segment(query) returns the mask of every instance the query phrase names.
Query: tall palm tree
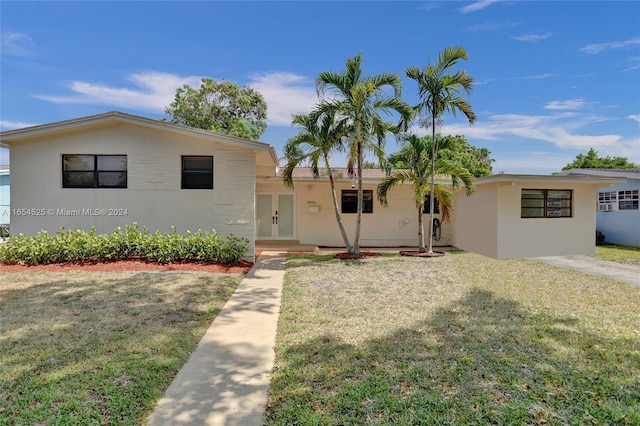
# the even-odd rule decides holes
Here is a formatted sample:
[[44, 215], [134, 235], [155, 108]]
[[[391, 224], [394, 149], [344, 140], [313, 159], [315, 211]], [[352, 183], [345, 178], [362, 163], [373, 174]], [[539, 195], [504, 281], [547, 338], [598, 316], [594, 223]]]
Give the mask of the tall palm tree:
[[[431, 199], [431, 194], [439, 200], [443, 223], [449, 222], [453, 207], [451, 190], [442, 184], [432, 184], [433, 172], [432, 164], [435, 165], [435, 173], [443, 177], [448, 176], [451, 180], [451, 186], [453, 190], [458, 189], [461, 184], [465, 186], [466, 194], [471, 195], [475, 188], [475, 177], [465, 168], [446, 160], [440, 159], [433, 163], [429, 154], [432, 143], [428, 137], [419, 137], [415, 135], [410, 135], [405, 138], [405, 146], [403, 150], [407, 156], [406, 160], [410, 169], [392, 170], [381, 182], [377, 188], [377, 196], [382, 205], [388, 205], [388, 192], [393, 188], [408, 182], [412, 185], [415, 203], [418, 211], [418, 224], [419, 252], [426, 252], [424, 235], [423, 214], [426, 195]], [[431, 216], [435, 208], [431, 204]], [[432, 227], [429, 227], [428, 235], [430, 236]]]
[[320, 176], [319, 162], [321, 161], [326, 168], [331, 188], [336, 218], [339, 228], [347, 250], [352, 251], [342, 220], [340, 213], [333, 174], [329, 162], [329, 155], [333, 150], [344, 150], [342, 140], [347, 133], [346, 121], [337, 121], [334, 114], [320, 114], [316, 112], [306, 115], [294, 115], [292, 124], [299, 126], [300, 132], [288, 140], [284, 147], [285, 158], [287, 162], [283, 170], [283, 180], [286, 187], [293, 188], [293, 170], [302, 163], [309, 163], [312, 173], [316, 179]]
[[[425, 113], [424, 126], [432, 128], [432, 140], [436, 141], [436, 124], [446, 112], [451, 112], [455, 118], [457, 112], [462, 112], [472, 125], [477, 118], [470, 105], [459, 93], [463, 90], [467, 95], [471, 93], [472, 86], [474, 79], [463, 70], [450, 75], [450, 72], [460, 59], [467, 60], [467, 54], [464, 48], [457, 46], [451, 46], [446, 48], [441, 52], [435, 65], [429, 64], [424, 68], [412, 67], [405, 71], [406, 76], [417, 81], [420, 101], [414, 108], [416, 113]], [[430, 210], [430, 223], [432, 227], [434, 216], [434, 198], [436, 147], [435, 142], [431, 147], [431, 173]], [[428, 253], [433, 253], [433, 245], [431, 239], [429, 239]]]
[[[361, 254], [359, 246], [361, 222], [363, 207], [363, 196], [362, 173], [365, 151], [371, 149], [382, 163], [384, 152], [383, 148], [386, 134], [398, 132], [398, 127], [382, 119], [380, 113], [392, 114], [397, 112], [404, 123], [409, 121], [413, 111], [401, 98], [401, 80], [397, 74], [387, 73], [371, 76], [362, 76], [362, 56], [359, 54], [353, 58], [347, 58], [346, 67], [341, 73], [327, 71], [320, 73], [316, 81], [318, 95], [323, 97], [317, 107], [320, 112], [334, 114], [348, 121], [350, 128], [347, 138], [348, 148], [348, 168], [351, 175], [356, 174], [358, 199], [354, 245], [347, 251], [357, 255]], [[384, 90], [389, 86], [395, 94], [389, 97]], [[324, 93], [329, 88], [333, 96], [324, 98]]]

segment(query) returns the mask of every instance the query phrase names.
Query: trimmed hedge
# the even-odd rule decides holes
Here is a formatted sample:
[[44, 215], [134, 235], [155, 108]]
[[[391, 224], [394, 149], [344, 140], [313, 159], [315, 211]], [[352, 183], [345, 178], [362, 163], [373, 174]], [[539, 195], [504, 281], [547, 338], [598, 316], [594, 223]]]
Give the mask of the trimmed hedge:
[[199, 230], [194, 233], [178, 234], [174, 226], [169, 234], [158, 231], [150, 233], [146, 227], [140, 230], [137, 223], [126, 226], [124, 230], [118, 227], [110, 234], [97, 234], [94, 226], [89, 233], [81, 230], [61, 230], [52, 236], [46, 231], [40, 231], [36, 236], [31, 237], [21, 234], [0, 245], [0, 263], [10, 264], [37, 265], [56, 263], [105, 262], [124, 260], [135, 258], [157, 263], [191, 262], [210, 263], [237, 264], [248, 251], [248, 239], [230, 236], [220, 236], [213, 230], [209, 232]]

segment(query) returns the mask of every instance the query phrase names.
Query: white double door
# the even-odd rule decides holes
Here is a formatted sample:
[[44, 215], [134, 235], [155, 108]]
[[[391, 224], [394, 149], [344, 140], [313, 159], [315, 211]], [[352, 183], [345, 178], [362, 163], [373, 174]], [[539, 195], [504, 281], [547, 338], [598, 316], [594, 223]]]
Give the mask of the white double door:
[[291, 239], [295, 238], [295, 218], [294, 197], [294, 193], [258, 193], [256, 202], [257, 228], [257, 239]]

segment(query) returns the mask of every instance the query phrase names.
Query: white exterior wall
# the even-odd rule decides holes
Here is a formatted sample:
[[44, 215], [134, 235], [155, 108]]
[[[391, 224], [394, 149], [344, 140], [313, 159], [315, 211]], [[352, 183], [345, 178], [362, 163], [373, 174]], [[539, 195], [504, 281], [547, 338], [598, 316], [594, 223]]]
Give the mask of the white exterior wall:
[[[364, 185], [364, 189], [373, 190], [374, 198], [373, 213], [363, 213], [362, 217], [360, 245], [372, 247], [418, 247], [418, 226], [417, 209], [414, 202], [411, 187], [407, 185], [395, 188], [389, 192], [387, 207], [383, 207], [377, 200], [376, 184], [370, 183]], [[336, 219], [329, 181], [298, 181], [294, 187], [297, 218], [295, 238], [302, 244], [313, 244], [332, 247], [345, 247]], [[285, 193], [289, 191], [277, 180], [258, 181], [257, 188], [258, 193], [281, 192]], [[355, 232], [356, 213], [341, 215], [349, 241], [352, 245]], [[339, 180], [336, 185], [339, 209], [341, 206], [341, 190], [352, 190], [350, 181]], [[450, 245], [450, 225], [442, 225], [442, 238], [434, 245]], [[425, 237], [432, 234], [427, 231], [429, 215], [424, 214]], [[318, 208], [318, 212], [311, 212], [309, 207]]]
[[[111, 232], [114, 228], [135, 222], [152, 230], [169, 231], [173, 224], [179, 232], [214, 229], [221, 235], [232, 234], [249, 239], [250, 252], [247, 257], [253, 260], [254, 234], [255, 153], [248, 149], [237, 148], [227, 144], [215, 143], [194, 137], [178, 135], [135, 125], [118, 123], [79, 130], [53, 136], [23, 140], [12, 145], [10, 150], [12, 170], [11, 196], [13, 209], [35, 209], [46, 214], [37, 216], [29, 215], [12, 217], [12, 233], [34, 235], [42, 229], [55, 233], [61, 228], [89, 230], [94, 225], [100, 233]], [[128, 189], [89, 188], [62, 188], [62, 154], [127, 154], [127, 171]], [[214, 155], [214, 190], [181, 189], [181, 155]], [[106, 209], [107, 215], [94, 216], [82, 215], [83, 209]], [[126, 209], [125, 214], [108, 216], [111, 209]], [[81, 211], [81, 215], [67, 216], [67, 212]]]
[[10, 177], [9, 172], [5, 171], [0, 171], [0, 224], [10, 224]]
[[[597, 212], [596, 219], [597, 229], [605, 234], [605, 242], [607, 243], [623, 245], [627, 246], [640, 247], [640, 210], [621, 210], [619, 211]], [[627, 179], [627, 183], [616, 185], [610, 187], [598, 188], [598, 191], [640, 190], [640, 179]]]
[[[596, 185], [554, 182], [495, 182], [479, 185], [475, 193], [469, 198], [465, 200], [460, 193], [456, 194], [455, 201], [458, 211], [454, 219], [454, 232], [453, 245], [459, 248], [499, 259], [565, 255], [593, 255], [595, 251], [595, 191]], [[572, 189], [572, 218], [521, 218], [521, 189]]]
[[454, 214], [452, 220], [452, 245], [461, 249], [485, 255], [494, 258], [498, 258], [498, 200], [497, 187], [490, 185], [478, 185], [476, 191], [468, 198], [462, 190], [454, 194]]

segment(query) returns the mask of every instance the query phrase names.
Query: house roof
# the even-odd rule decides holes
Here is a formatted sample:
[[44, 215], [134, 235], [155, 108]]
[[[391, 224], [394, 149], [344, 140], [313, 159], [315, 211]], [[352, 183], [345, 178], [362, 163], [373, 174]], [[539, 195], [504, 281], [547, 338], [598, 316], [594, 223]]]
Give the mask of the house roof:
[[594, 184], [610, 185], [619, 183], [623, 183], [627, 180], [623, 177], [594, 176], [580, 175], [536, 175], [514, 174], [495, 174], [475, 180], [477, 185], [503, 182], [512, 182], [516, 183], [527, 182], [552, 183], [571, 183]]
[[619, 177], [631, 179], [640, 179], [640, 169], [584, 169], [574, 168], [559, 173], [558, 175], [566, 176], [579, 175], [597, 176], [608, 177]]
[[278, 158], [274, 148], [265, 143], [181, 125], [115, 111], [40, 125], [0, 132], [0, 147], [10, 148], [11, 144], [34, 137], [71, 131], [85, 127], [90, 127], [118, 122], [131, 124], [170, 132], [178, 134], [197, 137], [212, 141], [219, 142], [239, 147], [250, 149], [254, 151], [267, 153], [275, 166], [278, 162]]
[[[327, 168], [319, 168], [319, 178], [314, 177], [310, 167], [296, 167], [293, 171], [293, 180], [302, 182], [309, 181], [316, 181], [320, 180], [328, 182]], [[362, 169], [363, 182], [368, 183], [378, 183], [387, 175], [385, 170], [377, 169]], [[343, 167], [344, 168], [331, 168], [335, 181], [355, 180], [357, 176], [349, 176], [348, 169]], [[438, 183], [446, 183], [451, 181], [446, 177], [435, 176]], [[282, 178], [282, 169], [281, 167], [276, 177], [270, 179], [281, 180]]]

